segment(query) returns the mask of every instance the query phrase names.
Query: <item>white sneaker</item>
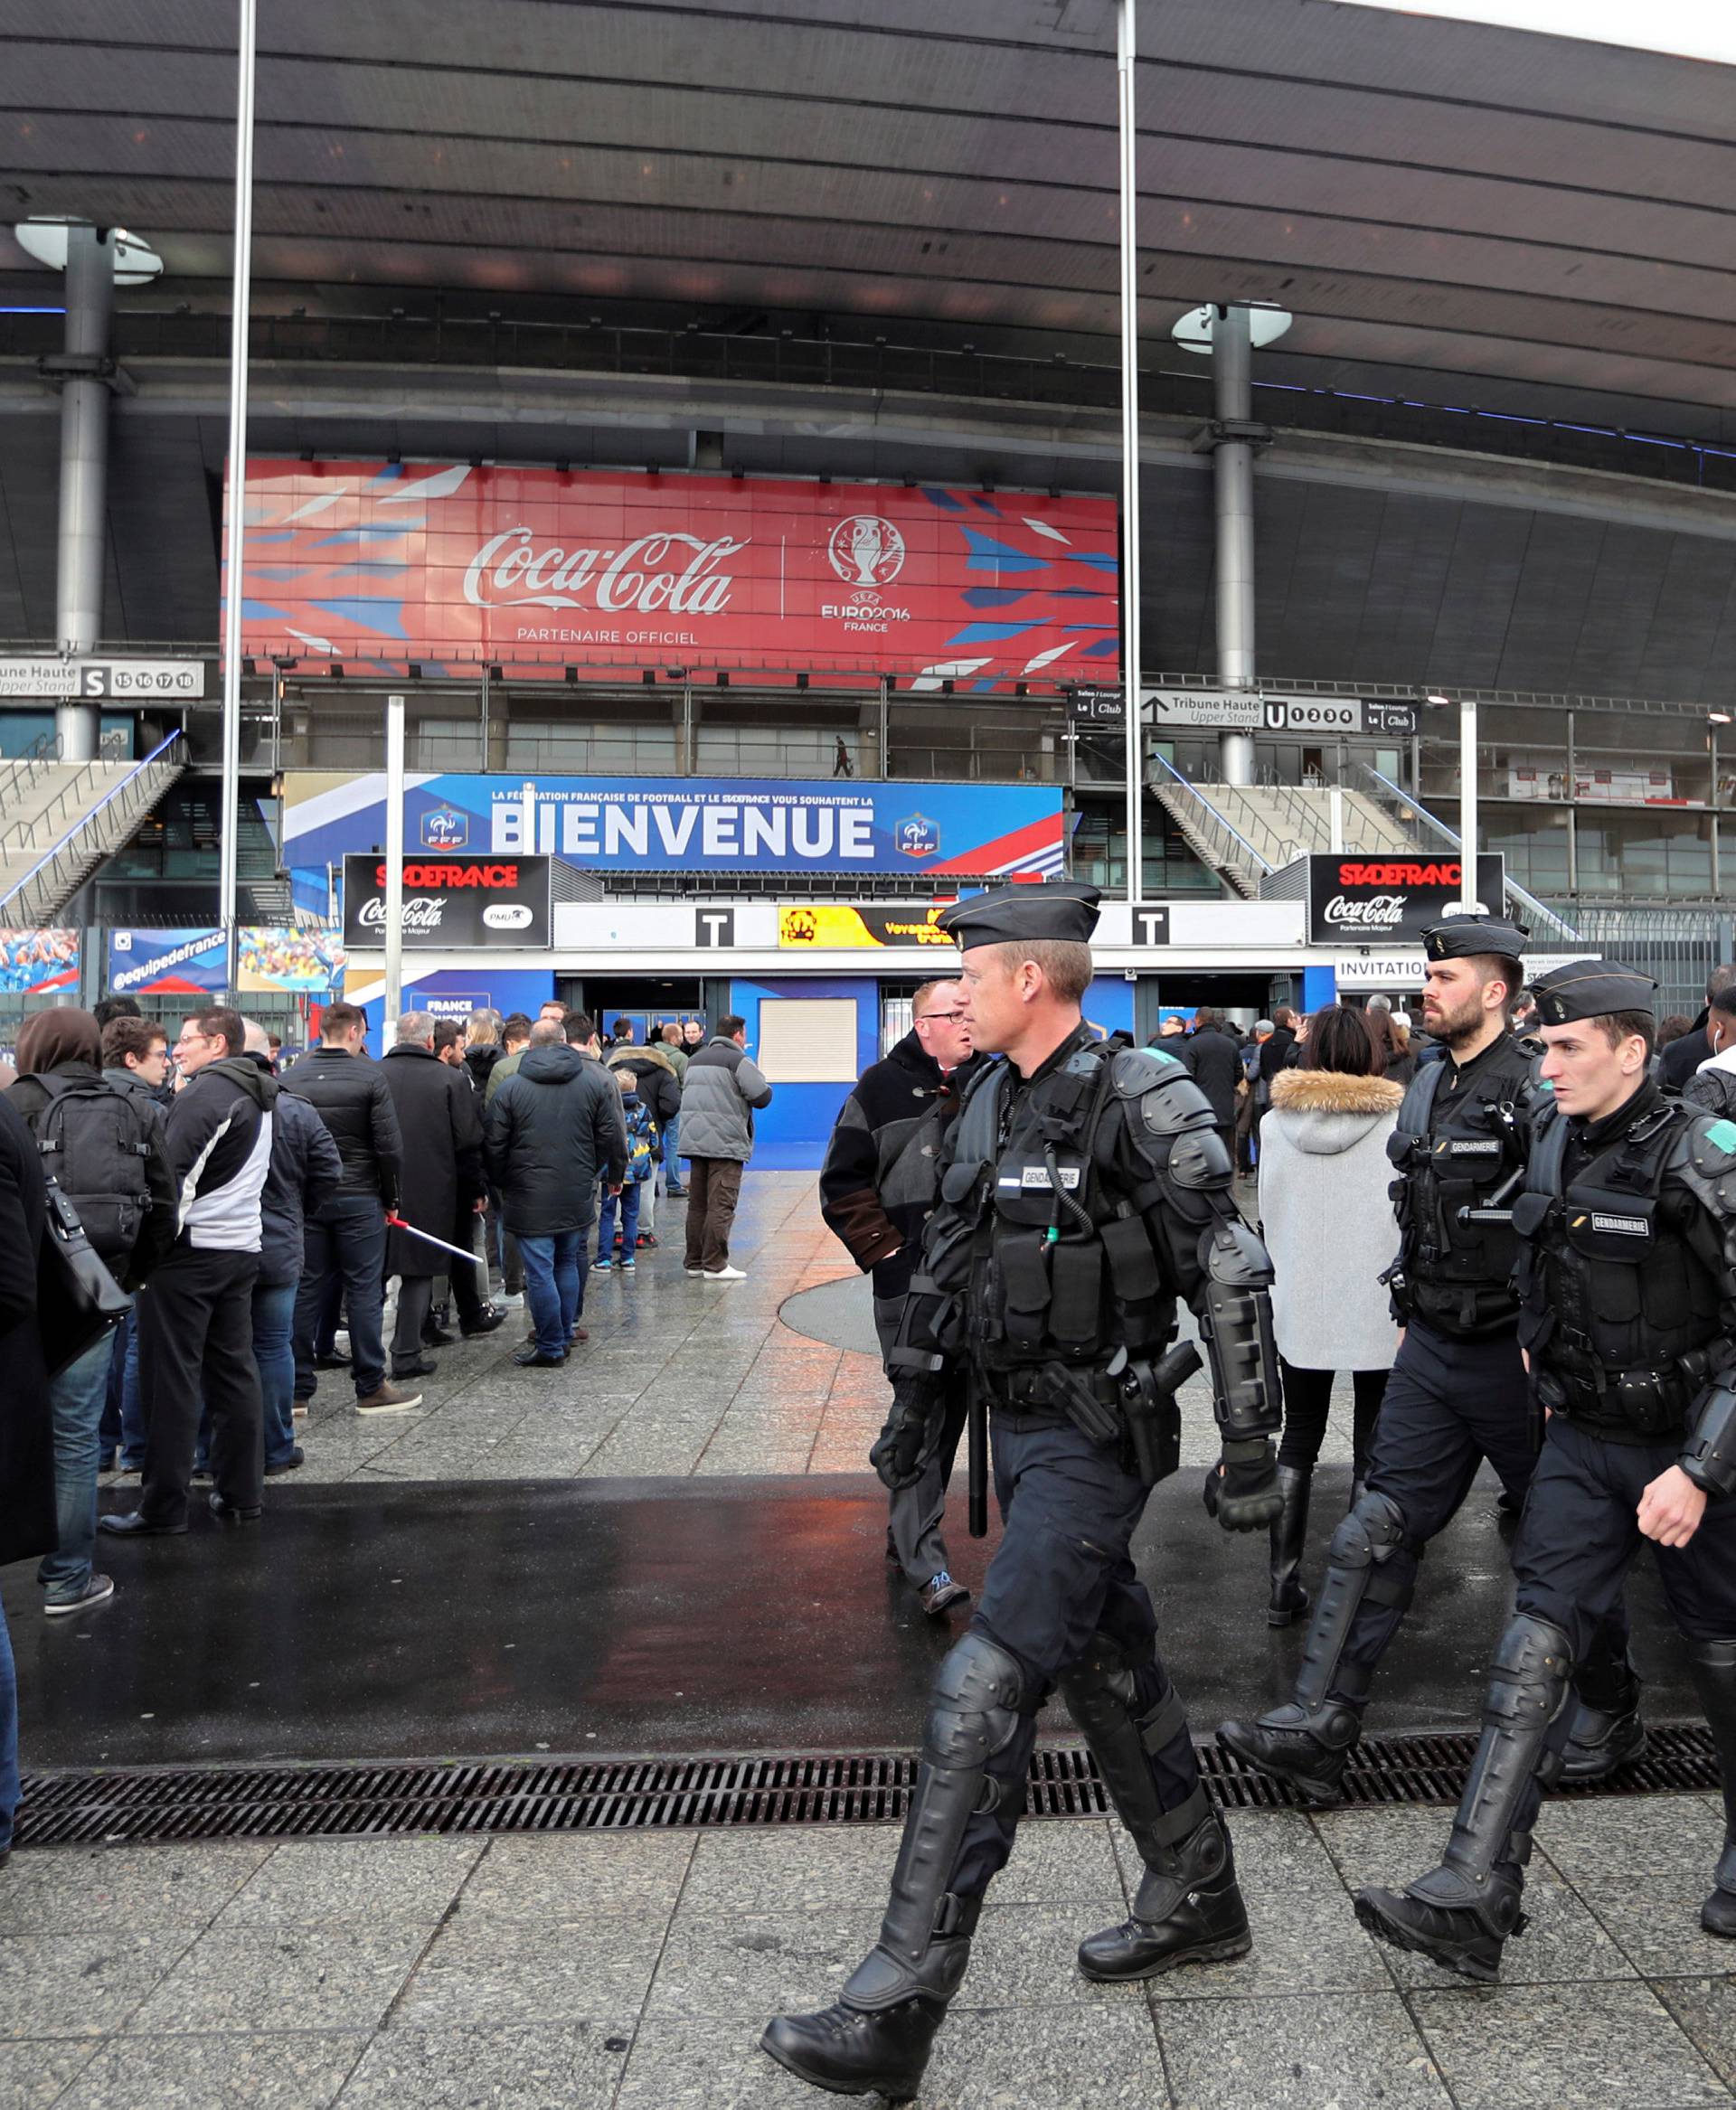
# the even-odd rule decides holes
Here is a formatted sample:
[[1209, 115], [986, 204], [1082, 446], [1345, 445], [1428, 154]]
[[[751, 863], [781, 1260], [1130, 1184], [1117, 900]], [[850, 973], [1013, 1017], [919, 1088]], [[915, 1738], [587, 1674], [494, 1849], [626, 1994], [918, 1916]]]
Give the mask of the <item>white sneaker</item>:
[[715, 1271], [701, 1271], [704, 1279], [720, 1282], [726, 1281], [740, 1281], [747, 1278], [744, 1271], [727, 1266], [722, 1269]]
[[524, 1305], [524, 1298], [522, 1293], [505, 1294], [498, 1301], [500, 1309], [507, 1310], [522, 1309]]
[[694, 1278], [702, 1276], [704, 1272], [702, 1268], [694, 1267], [688, 1267], [684, 1271], [687, 1276]]

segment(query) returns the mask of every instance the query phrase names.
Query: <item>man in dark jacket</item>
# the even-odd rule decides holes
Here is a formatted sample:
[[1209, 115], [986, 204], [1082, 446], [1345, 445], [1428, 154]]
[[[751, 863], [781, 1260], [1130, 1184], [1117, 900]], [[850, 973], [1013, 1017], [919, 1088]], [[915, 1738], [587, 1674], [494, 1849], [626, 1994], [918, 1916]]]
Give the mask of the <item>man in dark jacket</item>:
[[[410, 1011], [398, 1019], [397, 1040], [381, 1066], [402, 1135], [414, 1142], [405, 1159], [399, 1213], [411, 1229], [449, 1244], [462, 1210], [476, 1211], [486, 1197], [481, 1163], [482, 1128], [476, 1092], [465, 1070], [441, 1061], [435, 1052], [435, 1022], [429, 1013]], [[433, 1376], [436, 1367], [422, 1358], [423, 1335], [430, 1311], [434, 1276], [447, 1265], [439, 1248], [403, 1229], [392, 1229], [387, 1239], [385, 1271], [401, 1278], [391, 1360], [395, 1380]], [[454, 1260], [451, 1272], [456, 1293], [465, 1275], [474, 1305], [476, 1270]]]
[[1665, 1090], [1679, 1095], [1701, 1065], [1719, 1051], [1712, 1043], [1711, 1031], [1712, 1010], [1720, 994], [1736, 986], [1736, 966], [1720, 965], [1711, 971], [1705, 986], [1706, 1004], [1689, 1032], [1665, 1047], [1657, 1059], [1656, 1080]]
[[[56, 1546], [56, 1499], [49, 1385], [40, 1314], [38, 1272], [46, 1230], [45, 1187], [39, 1154], [22, 1116], [0, 1094], [0, 1365], [6, 1380], [0, 1388], [0, 1565], [44, 1555]], [[0, 1611], [0, 1860], [9, 1853], [20, 1794], [15, 1670], [10, 1641]]]
[[1242, 1080], [1241, 1053], [1234, 1040], [1223, 1030], [1222, 1013], [1203, 1005], [1195, 1011], [1194, 1031], [1171, 1050], [1177, 1055], [1212, 1106], [1214, 1123], [1233, 1163], [1237, 1087]]
[[356, 1058], [366, 1039], [363, 1013], [347, 1003], [334, 1003], [324, 1013], [320, 1044], [302, 1057], [283, 1080], [283, 1089], [311, 1103], [334, 1137], [344, 1173], [339, 1192], [307, 1219], [305, 1269], [298, 1287], [295, 1322], [296, 1401], [309, 1403], [316, 1391], [315, 1343], [321, 1305], [334, 1279], [341, 1276], [347, 1309], [356, 1409], [363, 1414], [405, 1411], [420, 1403], [420, 1395], [387, 1383], [384, 1366], [383, 1298], [386, 1214], [397, 1210], [404, 1149], [392, 1099], [381, 1067]]
[[[92, 1245], [119, 1282], [129, 1287], [144, 1282], [163, 1260], [175, 1237], [175, 1186], [159, 1113], [140, 1096], [118, 1092], [100, 1076], [100, 1039], [93, 1015], [80, 1010], [56, 1008], [27, 1020], [17, 1039], [19, 1078], [6, 1096], [32, 1130], [45, 1173], [53, 1178], [79, 1217]], [[100, 1427], [113, 1360], [113, 1342], [106, 1335], [51, 1380], [60, 1548], [42, 1560], [37, 1575], [47, 1615], [68, 1615], [106, 1602], [114, 1593], [112, 1578], [94, 1572]]]
[[252, 1521], [261, 1514], [263, 1457], [261, 1392], [251, 1344], [250, 1299], [259, 1271], [262, 1235], [262, 1195], [269, 1167], [278, 1085], [268, 1072], [244, 1057], [242, 1020], [231, 1010], [214, 1008], [187, 1017], [175, 1051], [183, 1080], [165, 1126], [168, 1153], [180, 1190], [177, 1239], [154, 1276], [141, 1323], [141, 1376], [146, 1426], [143, 1488], [137, 1511], [103, 1516], [100, 1529], [122, 1535], [184, 1534], [202, 1411], [211, 1417], [212, 1511], [224, 1521]]
[[683, 1149], [692, 1166], [685, 1244], [686, 1273], [715, 1281], [744, 1280], [744, 1273], [730, 1265], [729, 1239], [746, 1163], [751, 1154], [754, 1111], [770, 1104], [773, 1088], [746, 1054], [745, 1020], [728, 1013], [720, 1019], [718, 1031], [690, 1060], [682, 1097]]
[[[143, 1020], [133, 999], [118, 997], [95, 1006], [92, 1013], [101, 1024], [101, 1057], [103, 1079], [162, 1120], [173, 1096], [165, 1092], [169, 1063], [166, 1034], [156, 1022]], [[99, 1469], [106, 1471], [118, 1455], [121, 1470], [137, 1474], [143, 1467], [145, 1428], [139, 1381], [139, 1316], [146, 1288], [136, 1293], [135, 1305], [114, 1333], [110, 1371], [99, 1443]], [[112, 1014], [103, 1022], [105, 1010]]]
[[518, 1240], [525, 1269], [525, 1293], [534, 1327], [533, 1341], [513, 1359], [525, 1367], [555, 1367], [564, 1361], [578, 1318], [581, 1294], [581, 1258], [599, 1180], [618, 1191], [625, 1179], [627, 1147], [619, 1090], [609, 1073], [569, 1042], [568, 1033], [581, 1024], [590, 1038], [590, 1022], [549, 1020], [533, 1026], [523, 1062], [500, 1087], [486, 1111], [485, 1151], [488, 1175], [501, 1194], [505, 1226]]
[[[305, 1456], [294, 1438], [294, 1319], [298, 1286], [305, 1264], [305, 1220], [339, 1192], [343, 1165], [332, 1135], [310, 1102], [281, 1091], [274, 1104], [272, 1149], [261, 1201], [261, 1263], [251, 1297], [252, 1349], [262, 1392], [265, 1475], [273, 1477], [301, 1466]], [[258, 1021], [245, 1021], [245, 1058], [269, 1076], [273, 1067], [269, 1035]]]
[[[925, 1227], [938, 1200], [942, 1144], [958, 1114], [963, 1093], [977, 1067], [958, 981], [942, 979], [920, 986], [912, 1000], [913, 1028], [885, 1058], [866, 1069], [840, 1111], [820, 1176], [821, 1213], [862, 1269], [873, 1271], [875, 1324], [883, 1357], [892, 1352]], [[891, 1493], [888, 1551], [920, 1594], [925, 1612], [937, 1616], [971, 1594], [950, 1577], [940, 1526], [953, 1458], [965, 1418], [963, 1392], [949, 1406], [938, 1443], [923, 1460], [920, 1478]]]

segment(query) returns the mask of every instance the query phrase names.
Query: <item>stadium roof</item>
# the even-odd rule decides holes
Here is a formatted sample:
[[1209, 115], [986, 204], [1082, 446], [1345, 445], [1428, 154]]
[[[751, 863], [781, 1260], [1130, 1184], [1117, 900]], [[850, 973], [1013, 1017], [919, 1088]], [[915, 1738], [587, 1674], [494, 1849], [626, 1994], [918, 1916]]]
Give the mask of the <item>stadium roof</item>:
[[[839, 330], [1111, 355], [1117, 315], [1114, 13], [1103, 0], [298, 0], [262, 11], [258, 89], [256, 305], [344, 313], [422, 303], [435, 291], [524, 315], [609, 303], [775, 329], [778, 317], [826, 316]], [[1716, 439], [1736, 431], [1736, 70], [1665, 54], [1323, 0], [1146, 0], [1139, 86], [1145, 330], [1161, 346], [1177, 313], [1206, 298], [1270, 298], [1296, 315], [1293, 332], [1260, 361], [1267, 379], [1561, 416], [1573, 412]], [[234, 91], [233, 0], [11, 0], [0, 22], [0, 171], [8, 217], [72, 212], [137, 229], [165, 258], [166, 277], [137, 303], [221, 305], [230, 265]], [[0, 303], [45, 298], [44, 277], [0, 233]]]

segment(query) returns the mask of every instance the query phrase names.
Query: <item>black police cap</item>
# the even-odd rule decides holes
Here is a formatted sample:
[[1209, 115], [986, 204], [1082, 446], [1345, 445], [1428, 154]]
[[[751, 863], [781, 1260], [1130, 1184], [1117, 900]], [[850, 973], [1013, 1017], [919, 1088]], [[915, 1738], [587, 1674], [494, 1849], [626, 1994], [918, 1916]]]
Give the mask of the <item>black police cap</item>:
[[1098, 922], [1100, 890], [1086, 882], [1071, 881], [1007, 885], [960, 900], [942, 911], [935, 921], [963, 951], [976, 946], [1048, 939], [1088, 943]]
[[1516, 959], [1522, 957], [1530, 935], [1524, 925], [1487, 914], [1465, 914], [1449, 918], [1428, 928], [1422, 936], [1426, 956], [1432, 961], [1476, 956], [1490, 955]]
[[1532, 985], [1541, 1024], [1557, 1026], [1623, 1012], [1654, 1012], [1656, 984], [1653, 978], [1616, 962], [1590, 960], [1570, 963], [1549, 971]]

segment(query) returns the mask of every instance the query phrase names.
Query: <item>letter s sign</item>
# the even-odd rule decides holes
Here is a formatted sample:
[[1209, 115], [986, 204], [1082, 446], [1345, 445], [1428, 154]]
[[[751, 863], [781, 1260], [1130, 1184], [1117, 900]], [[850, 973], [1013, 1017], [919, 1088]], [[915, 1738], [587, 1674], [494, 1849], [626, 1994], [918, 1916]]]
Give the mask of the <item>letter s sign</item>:
[[107, 695], [110, 669], [104, 665], [90, 664], [81, 666], [79, 671], [79, 695], [82, 698], [99, 698]]

